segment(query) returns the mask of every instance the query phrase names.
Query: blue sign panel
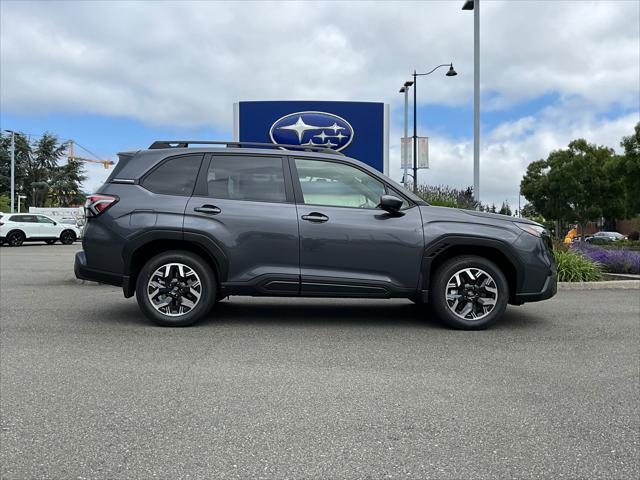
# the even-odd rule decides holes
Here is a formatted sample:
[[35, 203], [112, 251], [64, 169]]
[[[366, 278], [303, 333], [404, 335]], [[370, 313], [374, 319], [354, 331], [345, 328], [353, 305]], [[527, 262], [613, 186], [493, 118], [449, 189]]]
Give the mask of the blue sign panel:
[[234, 106], [234, 125], [236, 138], [241, 141], [275, 143], [286, 145], [301, 145], [323, 147], [341, 151], [346, 155], [361, 161], [385, 173], [388, 169], [388, 108], [384, 103], [361, 102], [289, 101], [258, 101], [256, 102], [241, 102]]

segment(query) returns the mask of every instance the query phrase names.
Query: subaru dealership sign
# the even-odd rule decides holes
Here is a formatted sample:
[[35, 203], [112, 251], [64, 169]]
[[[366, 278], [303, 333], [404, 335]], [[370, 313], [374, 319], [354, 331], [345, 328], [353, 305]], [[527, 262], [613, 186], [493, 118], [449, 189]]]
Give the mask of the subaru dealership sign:
[[388, 106], [382, 103], [364, 102], [294, 101], [256, 101], [234, 103], [234, 134], [235, 140], [250, 142], [258, 142], [321, 147], [333, 149], [363, 162], [383, 172], [388, 174], [389, 123]]

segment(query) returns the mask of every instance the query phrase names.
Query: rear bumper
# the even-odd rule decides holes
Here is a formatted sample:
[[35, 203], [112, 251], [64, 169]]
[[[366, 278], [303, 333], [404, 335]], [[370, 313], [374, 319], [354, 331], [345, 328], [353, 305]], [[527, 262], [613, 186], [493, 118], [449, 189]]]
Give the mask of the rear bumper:
[[81, 250], [75, 254], [74, 271], [75, 275], [78, 279], [91, 281], [115, 286], [122, 287], [125, 291], [128, 290], [129, 284], [129, 276], [95, 269], [88, 267], [86, 260], [85, 252]]

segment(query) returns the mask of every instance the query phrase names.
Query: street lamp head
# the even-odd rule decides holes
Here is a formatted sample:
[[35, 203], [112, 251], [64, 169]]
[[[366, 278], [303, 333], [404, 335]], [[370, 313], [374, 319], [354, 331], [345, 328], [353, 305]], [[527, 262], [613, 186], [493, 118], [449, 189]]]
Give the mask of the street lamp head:
[[415, 83], [412, 81], [407, 81], [404, 83], [404, 87], [410, 87]]
[[474, 0], [466, 0], [462, 8], [462, 10], [474, 10]]
[[449, 69], [446, 74], [446, 76], [451, 77], [456, 76], [457, 74], [457, 73], [454, 69], [452, 65], [453, 64], [451, 64]]
[[399, 93], [403, 93], [407, 90], [406, 89], [404, 86], [400, 88]]

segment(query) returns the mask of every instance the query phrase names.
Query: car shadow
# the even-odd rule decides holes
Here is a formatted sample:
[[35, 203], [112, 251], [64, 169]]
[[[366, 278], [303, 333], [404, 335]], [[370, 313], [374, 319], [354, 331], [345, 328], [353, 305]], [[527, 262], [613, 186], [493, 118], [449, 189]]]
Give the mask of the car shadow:
[[410, 327], [423, 327], [443, 328], [435, 318], [430, 318], [426, 310], [408, 301], [374, 301], [339, 299], [338, 300], [310, 299], [289, 301], [286, 299], [270, 300], [253, 299], [249, 302], [232, 299], [219, 302], [213, 311], [202, 324], [271, 324], [295, 326], [300, 325], [326, 326], [337, 325], [362, 326], [387, 326], [392, 325]]
[[[368, 300], [287, 299], [233, 298], [219, 302], [211, 313], [191, 328], [216, 328], [222, 326], [251, 326], [304, 328], [321, 326], [325, 327], [338, 326], [377, 328], [375, 327], [394, 327], [441, 330], [450, 330], [449, 327], [440, 322], [429, 309], [403, 300]], [[107, 310], [102, 311], [99, 317], [93, 317], [94, 321], [117, 324], [144, 326], [159, 329], [141, 313], [135, 301], [130, 300], [113, 305]], [[488, 330], [519, 330], [543, 327], [550, 320], [518, 307], [508, 307], [504, 317]]]

